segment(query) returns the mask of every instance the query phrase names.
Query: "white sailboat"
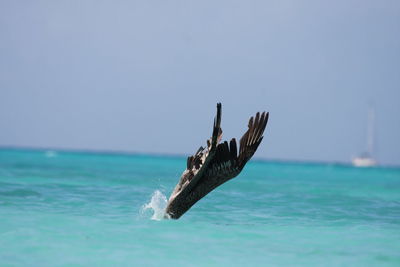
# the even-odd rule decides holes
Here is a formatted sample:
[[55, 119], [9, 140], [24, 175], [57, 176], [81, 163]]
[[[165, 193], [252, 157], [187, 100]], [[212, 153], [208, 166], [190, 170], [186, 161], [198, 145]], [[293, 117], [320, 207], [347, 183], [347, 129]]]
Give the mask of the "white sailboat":
[[352, 162], [353, 166], [360, 167], [369, 167], [376, 166], [377, 162], [372, 156], [374, 145], [374, 129], [375, 113], [373, 108], [370, 108], [368, 114], [368, 119], [367, 140], [367, 152], [362, 153], [360, 156], [352, 158]]

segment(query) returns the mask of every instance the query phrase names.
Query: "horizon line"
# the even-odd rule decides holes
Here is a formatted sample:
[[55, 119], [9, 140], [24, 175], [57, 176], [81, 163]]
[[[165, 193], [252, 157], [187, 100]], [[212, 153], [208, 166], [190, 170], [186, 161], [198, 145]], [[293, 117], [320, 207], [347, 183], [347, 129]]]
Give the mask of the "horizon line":
[[[156, 156], [172, 157], [181, 158], [186, 158], [189, 154], [177, 153], [149, 152], [133, 151], [129, 150], [99, 149], [90, 149], [51, 147], [22, 146], [14, 145], [0, 145], [0, 150], [9, 150], [32, 151], [42, 151], [44, 152], [49, 151], [60, 152], [73, 153], [88, 154], [111, 155], [133, 155]], [[260, 162], [276, 162], [281, 163], [285, 162], [297, 164], [305, 164], [328, 165], [338, 165], [354, 167], [351, 162], [339, 161], [308, 160], [290, 159], [273, 158], [257, 157], [257, 156], [253, 158], [253, 161]], [[400, 165], [379, 165], [376, 167], [400, 168]]]

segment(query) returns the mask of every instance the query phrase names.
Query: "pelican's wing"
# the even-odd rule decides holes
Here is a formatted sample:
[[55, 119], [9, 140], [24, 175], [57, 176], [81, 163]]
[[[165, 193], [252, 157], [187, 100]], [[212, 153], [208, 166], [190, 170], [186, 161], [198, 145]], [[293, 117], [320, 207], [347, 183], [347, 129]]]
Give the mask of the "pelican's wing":
[[218, 143], [222, 136], [222, 130], [220, 126], [221, 122], [221, 105], [219, 102], [217, 105], [217, 112], [216, 116], [214, 120], [212, 136], [207, 142], [207, 148], [200, 147], [197, 152], [193, 155], [187, 158], [187, 167], [174, 191], [175, 193], [180, 192], [192, 189], [197, 183], [203, 175], [213, 157], [214, 157], [216, 152]]
[[262, 112], [261, 116], [258, 112], [254, 119], [252, 116], [249, 121], [248, 129], [240, 140], [240, 147], [238, 155], [236, 140], [233, 138], [229, 143], [226, 141], [222, 143], [218, 144], [215, 155], [209, 164], [205, 176], [211, 178], [216, 178], [220, 181], [217, 183], [222, 183], [238, 175], [244, 167], [247, 162], [254, 154], [262, 140], [264, 131], [268, 121], [269, 113]]
[[207, 141], [207, 148], [200, 147], [196, 153], [192, 156], [188, 157], [187, 162], [187, 170], [192, 172], [196, 175], [202, 172], [202, 169], [207, 166], [207, 164], [214, 155], [219, 141], [221, 140], [222, 134], [222, 130], [220, 126], [221, 122], [221, 105], [219, 102], [217, 105], [217, 114], [214, 120], [212, 137]]

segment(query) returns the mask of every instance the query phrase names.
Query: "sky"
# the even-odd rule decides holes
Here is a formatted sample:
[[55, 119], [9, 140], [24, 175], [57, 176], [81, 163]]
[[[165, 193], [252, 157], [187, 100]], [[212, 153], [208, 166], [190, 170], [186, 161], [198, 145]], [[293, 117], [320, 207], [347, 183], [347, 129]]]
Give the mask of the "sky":
[[349, 0], [327, 1], [270, 0], [256, 1], [217, 0], [191, 1], [175, 0], [115, 1], [22, 1], [0, 1], [0, 146], [9, 147], [53, 148], [171, 154], [191, 154], [210, 137], [217, 102], [222, 102], [222, 126], [225, 139], [240, 138], [247, 128], [247, 120], [258, 111], [270, 111], [270, 118], [263, 142], [256, 154], [258, 158], [285, 160], [346, 162], [366, 149], [368, 107], [373, 106], [376, 114], [374, 155], [381, 164], [400, 165], [400, 1], [359, 1]]

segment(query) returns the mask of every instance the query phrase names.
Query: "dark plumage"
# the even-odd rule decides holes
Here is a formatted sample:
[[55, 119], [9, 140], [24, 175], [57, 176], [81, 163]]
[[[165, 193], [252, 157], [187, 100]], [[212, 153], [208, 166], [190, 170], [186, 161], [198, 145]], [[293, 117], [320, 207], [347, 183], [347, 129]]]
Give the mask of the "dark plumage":
[[264, 131], [268, 121], [269, 113], [264, 112], [256, 114], [255, 118], [251, 117], [248, 124], [248, 129], [240, 140], [239, 155], [235, 138], [231, 139], [229, 143], [227, 141], [220, 143], [222, 132], [220, 125], [221, 121], [221, 104], [217, 103], [217, 114], [214, 123], [212, 136], [210, 140], [207, 140], [207, 148], [200, 147], [195, 154], [187, 158], [187, 168], [183, 173], [179, 181], [169, 199], [166, 210], [167, 216], [174, 219], [178, 219], [198, 201], [218, 186], [235, 177], [241, 172], [247, 162], [254, 154], [262, 140]]

